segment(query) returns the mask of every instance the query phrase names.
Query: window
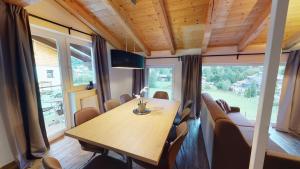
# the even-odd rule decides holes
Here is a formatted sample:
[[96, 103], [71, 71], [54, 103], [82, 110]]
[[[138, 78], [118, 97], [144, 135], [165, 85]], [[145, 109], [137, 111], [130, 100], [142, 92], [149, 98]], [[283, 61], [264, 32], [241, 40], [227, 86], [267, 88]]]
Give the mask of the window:
[[73, 86], [78, 86], [85, 85], [89, 84], [90, 81], [95, 81], [95, 77], [93, 65], [93, 59], [91, 49], [91, 47], [70, 43], [71, 63], [72, 74], [72, 78]]
[[53, 76], [54, 71], [52, 70], [46, 70], [47, 72], [47, 78], [54, 78], [54, 74]]
[[148, 88], [149, 86], [148, 95], [150, 97], [152, 97], [156, 91], [166, 91], [171, 99], [173, 98], [173, 68], [171, 67], [159, 67], [161, 68], [155, 67], [151, 67], [147, 69], [148, 73]]
[[[231, 105], [240, 107], [242, 113], [250, 120], [256, 120], [256, 115], [259, 99], [260, 90], [263, 71], [263, 66], [203, 66], [202, 87], [202, 92], [207, 92], [215, 99], [221, 98], [227, 101]], [[280, 94], [283, 78], [285, 66], [281, 65], [279, 68], [279, 73], [278, 73], [276, 89], [274, 99], [271, 121], [272, 123], [276, 123], [277, 117], [279, 100]]]

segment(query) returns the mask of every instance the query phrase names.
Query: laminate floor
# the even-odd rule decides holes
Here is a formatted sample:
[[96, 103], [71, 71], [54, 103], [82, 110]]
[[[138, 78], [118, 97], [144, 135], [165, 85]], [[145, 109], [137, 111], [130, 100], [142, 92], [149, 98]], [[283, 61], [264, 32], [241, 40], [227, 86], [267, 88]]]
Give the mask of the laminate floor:
[[[203, 137], [202, 132], [200, 128], [201, 127], [199, 119], [193, 119], [188, 121], [189, 127], [189, 132], [179, 152], [177, 157], [175, 169], [209, 169], [205, 149], [203, 142]], [[77, 140], [69, 137], [65, 137], [51, 144], [50, 150], [48, 154], [58, 159], [63, 167], [65, 169], [79, 169], [83, 167], [91, 157], [92, 153], [81, 150], [81, 148]], [[124, 158], [115, 153], [110, 151], [109, 155], [117, 158], [121, 159]], [[143, 169], [139, 166], [137, 164], [133, 163], [133, 169]], [[38, 164], [34, 166], [41, 166]]]

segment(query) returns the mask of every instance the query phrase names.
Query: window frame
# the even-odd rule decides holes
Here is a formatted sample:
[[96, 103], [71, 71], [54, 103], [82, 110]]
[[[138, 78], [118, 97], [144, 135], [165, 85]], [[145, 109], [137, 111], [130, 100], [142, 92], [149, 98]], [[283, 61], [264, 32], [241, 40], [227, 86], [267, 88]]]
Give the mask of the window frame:
[[71, 44], [73, 44], [90, 47], [91, 49], [92, 68], [94, 76], [93, 79], [93, 83], [96, 84], [96, 75], [94, 57], [92, 49], [92, 42], [91, 40], [87, 40], [68, 36], [70, 37], [66, 37], [67, 56], [68, 68], [69, 78], [68, 76], [70, 88], [70, 90], [74, 91], [81, 90], [85, 90], [88, 84], [82, 85], [77, 85], [79, 86], [74, 85], [73, 80], [72, 62], [71, 61], [71, 48], [70, 50]]
[[[175, 65], [173, 64], [169, 64], [165, 65], [146, 65], [145, 68], [145, 83], [148, 88], [149, 86], [149, 69], [152, 68], [172, 68], [172, 93], [171, 97], [172, 96], [170, 99], [174, 100], [174, 96], [175, 82]], [[147, 97], [150, 98], [154, 97], [153, 96], [149, 96], [149, 93], [147, 93]]]

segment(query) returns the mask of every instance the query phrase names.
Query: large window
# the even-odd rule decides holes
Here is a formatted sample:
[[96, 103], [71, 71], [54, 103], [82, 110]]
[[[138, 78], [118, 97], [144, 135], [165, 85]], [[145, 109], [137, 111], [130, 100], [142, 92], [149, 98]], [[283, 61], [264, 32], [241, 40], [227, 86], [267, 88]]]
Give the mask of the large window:
[[86, 85], [91, 81], [95, 82], [95, 76], [93, 66], [93, 59], [91, 49], [91, 47], [87, 45], [81, 45], [70, 43], [71, 62], [72, 76], [72, 80], [73, 86], [77, 86]]
[[148, 96], [151, 97], [153, 96], [156, 91], [166, 91], [171, 99], [173, 98], [173, 67], [150, 67], [147, 69], [148, 75], [148, 83], [149, 91]]
[[[203, 66], [202, 87], [202, 91], [210, 94], [215, 99], [222, 99], [226, 100], [229, 104], [233, 106], [237, 106], [241, 108], [241, 112], [250, 120], [256, 120], [257, 109], [260, 91], [262, 77], [263, 71], [263, 66]], [[280, 93], [282, 84], [283, 77], [285, 66], [281, 65], [279, 68], [279, 74], [278, 72], [277, 82], [274, 100], [272, 113], [271, 122], [276, 123]]]

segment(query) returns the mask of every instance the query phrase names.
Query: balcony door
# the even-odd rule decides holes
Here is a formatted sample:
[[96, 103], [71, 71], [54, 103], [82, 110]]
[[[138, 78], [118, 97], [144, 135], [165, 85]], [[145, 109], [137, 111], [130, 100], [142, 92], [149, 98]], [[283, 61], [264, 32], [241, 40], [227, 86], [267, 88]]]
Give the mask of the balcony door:
[[64, 132], [66, 128], [66, 116], [64, 106], [64, 95], [59, 55], [56, 39], [35, 35], [32, 36], [35, 57], [36, 67], [38, 79], [39, 88], [41, 97], [41, 101], [47, 135], [50, 140], [56, 136]]

